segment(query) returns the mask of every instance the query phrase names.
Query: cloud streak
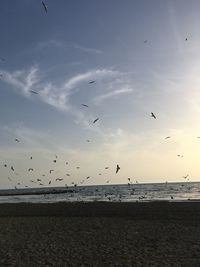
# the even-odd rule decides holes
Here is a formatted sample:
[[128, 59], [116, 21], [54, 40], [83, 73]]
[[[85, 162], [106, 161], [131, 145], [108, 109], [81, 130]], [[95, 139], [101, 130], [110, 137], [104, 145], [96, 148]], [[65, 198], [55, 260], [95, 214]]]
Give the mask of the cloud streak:
[[95, 104], [99, 104], [103, 101], [118, 95], [129, 93], [133, 91], [133, 89], [129, 88], [123, 88], [125, 89], [120, 89], [109, 92], [108, 93], [97, 96], [94, 100]]

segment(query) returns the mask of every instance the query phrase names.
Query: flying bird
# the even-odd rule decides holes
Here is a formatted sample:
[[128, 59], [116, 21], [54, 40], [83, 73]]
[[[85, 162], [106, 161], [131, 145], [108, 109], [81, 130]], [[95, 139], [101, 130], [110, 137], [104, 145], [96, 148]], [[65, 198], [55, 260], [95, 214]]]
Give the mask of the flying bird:
[[91, 177], [89, 176], [87, 177], [85, 178], [88, 179]]
[[66, 162], [66, 165], [68, 165], [68, 162]]
[[70, 174], [66, 174], [66, 176], [70, 176]]
[[54, 163], [56, 163], [56, 160], [53, 160]]
[[50, 170], [50, 175], [53, 171], [55, 170]]
[[19, 139], [16, 138], [15, 140], [16, 142], [20, 142]]
[[14, 167], [12, 166], [11, 165], [11, 170], [14, 171]]
[[56, 178], [56, 181], [62, 181], [64, 179], [60, 178]]
[[48, 8], [46, 4], [42, 1], [42, 4], [44, 9], [46, 13], [48, 12]]
[[151, 118], [152, 116], [155, 120], [156, 118], [156, 117], [152, 111], [151, 114]]
[[179, 157], [183, 157], [183, 155], [178, 154], [177, 156]]
[[32, 169], [34, 168], [29, 168], [28, 170], [29, 172], [34, 170]]
[[37, 179], [37, 181], [41, 181], [41, 179]]
[[32, 160], [32, 156], [31, 155], [30, 160]]
[[4, 164], [4, 167], [7, 167], [7, 164]]
[[185, 41], [188, 41], [188, 38], [185, 38]]
[[109, 169], [109, 167], [105, 167], [105, 169]]
[[39, 94], [39, 93], [33, 90], [29, 90], [29, 92], [35, 94]]
[[120, 169], [120, 167], [117, 163], [116, 171], [116, 175]]
[[188, 173], [186, 176], [183, 176], [184, 179], [187, 179], [189, 175]]
[[48, 184], [51, 184], [51, 182], [50, 180]]
[[171, 138], [171, 136], [167, 136], [167, 137], [164, 138], [167, 139]]
[[99, 119], [100, 118], [96, 118], [93, 122], [93, 124], [97, 122]]
[[78, 167], [77, 165], [76, 169], [80, 169], [79, 165]]
[[90, 140], [85, 140], [88, 142], [90, 142]]
[[83, 106], [89, 108], [89, 106], [85, 104], [80, 104]]
[[92, 84], [96, 82], [97, 81], [92, 80], [94, 81], [90, 81], [89, 84]]

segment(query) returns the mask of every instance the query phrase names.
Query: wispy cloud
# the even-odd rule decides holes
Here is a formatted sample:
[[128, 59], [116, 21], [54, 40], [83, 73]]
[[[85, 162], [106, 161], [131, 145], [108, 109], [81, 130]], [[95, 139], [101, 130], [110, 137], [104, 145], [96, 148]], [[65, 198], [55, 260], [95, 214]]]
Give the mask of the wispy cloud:
[[96, 54], [102, 54], [103, 52], [102, 50], [95, 48], [84, 46], [80, 44], [76, 43], [65, 42], [60, 40], [50, 39], [51, 40], [42, 41], [38, 42], [35, 47], [36, 50], [41, 50], [49, 48], [54, 48], [71, 49], [75, 49], [85, 53]]
[[[84, 127], [90, 128], [88, 119], [85, 114], [74, 106], [70, 100], [72, 95], [76, 92], [77, 88], [81, 90], [81, 85], [87, 84], [89, 80], [92, 79], [98, 80], [99, 82], [107, 79], [111, 79], [115, 78], [121, 74], [118, 71], [109, 69], [95, 69], [82, 73], [77, 74], [67, 79], [61, 84], [54, 83], [51, 81], [46, 83], [42, 78], [41, 72], [38, 67], [34, 66], [27, 71], [23, 70], [19, 70], [12, 73], [4, 70], [0, 72], [3, 74], [2, 79], [4, 82], [11, 86], [12, 89], [20, 93], [26, 97], [30, 97], [31, 94], [30, 91], [31, 90], [37, 91], [38, 93], [37, 97], [42, 101], [52, 106], [58, 110], [72, 114], [75, 118], [77, 124], [78, 123], [84, 125]], [[82, 88], [85, 88], [84, 85]]]
[[102, 54], [103, 52], [104, 51], [94, 48], [86, 47], [78, 44], [74, 44], [74, 48], [79, 50], [83, 52], [95, 54]]
[[105, 100], [121, 94], [124, 94], [129, 93], [133, 91], [133, 89], [129, 88], [125, 88], [123, 89], [115, 90], [108, 93], [97, 96], [94, 100], [95, 104], [99, 104], [103, 101]]

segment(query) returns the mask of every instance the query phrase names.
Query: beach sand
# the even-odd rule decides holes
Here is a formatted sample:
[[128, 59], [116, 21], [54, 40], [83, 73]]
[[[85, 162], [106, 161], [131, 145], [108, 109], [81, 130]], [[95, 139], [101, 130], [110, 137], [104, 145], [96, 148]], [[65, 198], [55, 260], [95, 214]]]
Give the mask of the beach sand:
[[165, 202], [139, 203], [96, 203], [67, 203], [45, 204], [0, 204], [0, 266], [59, 266], [120, 266], [124, 267], [133, 266], [157, 266], [161, 267], [166, 266], [177, 266], [200, 267], [200, 202], [170, 203]]

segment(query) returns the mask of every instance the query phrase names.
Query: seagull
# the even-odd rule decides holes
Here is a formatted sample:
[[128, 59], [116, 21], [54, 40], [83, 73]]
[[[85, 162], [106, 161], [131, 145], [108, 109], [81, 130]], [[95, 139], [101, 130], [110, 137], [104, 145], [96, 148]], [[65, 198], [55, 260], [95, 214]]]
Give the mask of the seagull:
[[56, 181], [62, 181], [64, 179], [60, 178], [57, 178]]
[[99, 119], [100, 118], [96, 118], [93, 122], [93, 124], [97, 122]]
[[20, 142], [19, 139], [16, 138], [15, 140], [16, 142]]
[[85, 178], [88, 179], [91, 177], [89, 176], [87, 177]]
[[116, 175], [120, 169], [119, 165], [117, 164], [116, 171]]
[[42, 0], [42, 4], [46, 13], [48, 12], [47, 6]]
[[167, 137], [164, 138], [167, 139], [171, 138], [171, 136], [167, 136]]
[[91, 84], [95, 83], [94, 79], [93, 81], [90, 81], [89, 84]]
[[151, 118], [152, 116], [155, 120], [156, 118], [156, 117], [152, 111], [151, 114]]
[[50, 170], [50, 175], [53, 171], [55, 170]]
[[14, 167], [12, 166], [11, 165], [11, 170], [14, 171]]
[[83, 106], [89, 108], [89, 106], [85, 104], [80, 104]]
[[29, 168], [28, 170], [29, 172], [34, 170], [32, 169], [34, 168]]
[[105, 169], [109, 169], [109, 167], [105, 167]]
[[39, 94], [39, 93], [33, 90], [29, 90], [29, 92], [35, 94]]

